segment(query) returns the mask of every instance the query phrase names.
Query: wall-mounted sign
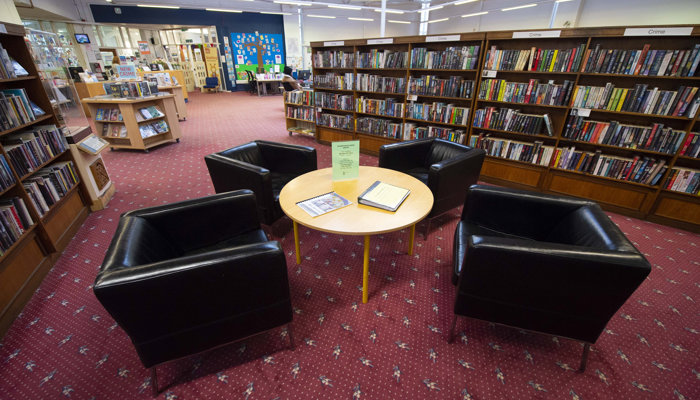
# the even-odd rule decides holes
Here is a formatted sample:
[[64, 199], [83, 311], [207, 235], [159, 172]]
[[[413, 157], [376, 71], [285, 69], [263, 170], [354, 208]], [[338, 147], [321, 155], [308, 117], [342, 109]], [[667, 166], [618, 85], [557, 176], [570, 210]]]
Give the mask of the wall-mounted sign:
[[648, 27], [643, 28], [629, 28], [625, 29], [624, 36], [687, 36], [691, 35], [693, 28], [691, 27], [672, 27], [670, 28], [666, 27], [660, 28]]
[[547, 38], [560, 37], [561, 33], [561, 30], [554, 30], [550, 31], [534, 31], [518, 32], [514, 32], [512, 36], [514, 38]]

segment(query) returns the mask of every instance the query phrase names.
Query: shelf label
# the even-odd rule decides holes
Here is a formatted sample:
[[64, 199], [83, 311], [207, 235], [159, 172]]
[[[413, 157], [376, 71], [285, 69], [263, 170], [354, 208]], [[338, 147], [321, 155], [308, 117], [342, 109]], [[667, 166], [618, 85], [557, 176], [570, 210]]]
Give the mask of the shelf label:
[[515, 32], [513, 33], [512, 38], [551, 38], [560, 37], [561, 30], [553, 30], [549, 31], [537, 31]]
[[571, 115], [576, 115], [584, 117], [589, 117], [591, 112], [591, 109], [585, 108], [575, 108], [571, 110]]
[[324, 42], [324, 46], [342, 46], [344, 45], [344, 41], [327, 41], [329, 42]]
[[317, 107], [317, 111], [320, 112], [322, 112], [322, 107]]
[[489, 78], [495, 78], [497, 75], [497, 71], [495, 70], [483, 70], [482, 73], [482, 77]]
[[626, 28], [623, 36], [690, 36], [692, 33], [693, 27], [662, 27], [658, 28], [650, 27], [644, 28]]
[[373, 44], [392, 44], [393, 42], [393, 38], [387, 38], [383, 39], [368, 39], [367, 42], [368, 45]]
[[427, 42], [435, 42], [454, 41], [459, 41], [461, 37], [460, 35], [442, 35], [440, 36], [427, 36], [425, 40]]
[[407, 95], [408, 102], [409, 101], [416, 101], [417, 99], [417, 95], [413, 94], [411, 94]]
[[0, 24], [0, 33], [7, 33], [7, 30], [4, 24]]

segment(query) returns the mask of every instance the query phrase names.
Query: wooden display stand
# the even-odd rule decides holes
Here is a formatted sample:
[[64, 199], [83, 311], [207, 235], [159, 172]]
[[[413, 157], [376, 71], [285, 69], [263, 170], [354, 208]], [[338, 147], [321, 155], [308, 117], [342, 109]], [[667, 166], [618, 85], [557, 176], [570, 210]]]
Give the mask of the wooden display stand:
[[[3, 201], [16, 197], [22, 199], [34, 223], [26, 228], [24, 232], [0, 257], [0, 338], [2, 338], [24, 306], [34, 293], [51, 267], [87, 217], [89, 212], [84, 199], [84, 187], [80, 181], [70, 189], [42, 215], [34, 208], [23, 183], [32, 177], [32, 173], [20, 177], [12, 166], [11, 171], [16, 182], [0, 193]], [[0, 33], [0, 42], [9, 55], [27, 70], [28, 76], [0, 80], [0, 89], [23, 88], [31, 100], [47, 113], [28, 123], [0, 132], [0, 137], [15, 132], [21, 132], [38, 125], [54, 124], [58, 127], [58, 120], [52, 112], [52, 108], [24, 39], [25, 32], [22, 26], [10, 24], [3, 24], [8, 33]], [[58, 162], [71, 161], [75, 163], [69, 151], [63, 151], [39, 167], [50, 166]], [[5, 149], [0, 146], [0, 152], [8, 157]]]
[[83, 127], [69, 127], [64, 130], [69, 143], [69, 147], [75, 161], [82, 180], [85, 184], [89, 197], [92, 202], [91, 207], [91, 211], [96, 211], [104, 209], [115, 193], [115, 186], [111, 180], [100, 154], [109, 145], [106, 141], [103, 146], [99, 148], [95, 152], [86, 150], [79, 145], [94, 135], [91, 128], [88, 125]]
[[[82, 82], [75, 82], [74, 84], [79, 97], [82, 102], [83, 99], [95, 97], [100, 96], [106, 94], [104, 89], [103, 84], [112, 82], [114, 81], [102, 81], [98, 82], [90, 82], [86, 83]], [[82, 103], [82, 107], [87, 118], [91, 118], [90, 110], [87, 104]]]
[[[88, 105], [92, 115], [96, 115], [98, 109], [113, 109], [118, 107], [123, 119], [122, 121], [112, 121], [94, 120], [98, 135], [109, 142], [112, 149], [132, 149], [148, 151], [152, 147], [171, 142], [179, 142], [181, 135], [173, 94], [162, 95], [131, 99], [111, 98], [93, 98], [84, 100]], [[143, 138], [139, 129], [140, 125], [159, 121], [164, 119], [168, 126], [168, 131], [147, 138]], [[102, 133], [104, 124], [116, 124], [126, 126], [127, 136], [123, 137], [104, 136]], [[165, 115], [138, 122], [135, 115], [141, 108], [154, 106]]]
[[186, 102], [188, 99], [188, 90], [186, 87], [185, 73], [191, 71], [175, 70], [164, 70], [162, 71], [137, 71], [138, 74], [143, 77], [147, 77], [148, 74], [161, 73], [167, 73], [172, 77], [170, 78], [175, 78], [179, 85], [183, 87], [183, 96]]
[[174, 96], [175, 104], [176, 109], [179, 120], [187, 120], [187, 108], [184, 96], [183, 94], [185, 90], [182, 85], [174, 85], [172, 86], [158, 86], [159, 91], [171, 94]]
[[294, 133], [310, 137], [315, 137], [315, 112], [313, 104], [313, 91], [307, 90], [297, 90], [283, 93], [286, 121], [286, 126], [290, 136]]
[[[590, 155], [597, 152], [610, 159], [639, 160], [654, 159], [668, 168], [661, 178], [652, 184], [606, 176], [612, 174], [611, 169], [581, 172], [581, 164], [557, 168], [553, 162], [520, 161], [520, 150], [503, 155], [487, 155], [482, 168], [480, 179], [494, 184], [586, 198], [599, 202], [603, 208], [626, 215], [700, 232], [700, 200], [698, 195], [665, 188], [675, 169], [700, 170], [700, 159], [682, 154], [683, 147], [692, 132], [700, 132], [699, 111], [692, 115], [656, 112], [657, 108], [635, 112], [606, 108], [582, 109], [575, 105], [574, 90], [581, 87], [628, 89], [628, 93], [643, 101], [650, 98], [648, 91], [658, 87], [658, 96], [665, 96], [660, 104], [671, 104], [670, 92], [684, 93], [689, 108], [700, 95], [687, 90], [700, 87], [700, 67], [690, 76], [681, 76], [681, 67], [688, 71], [697, 60], [700, 26], [637, 28], [619, 27], [585, 28], [527, 31], [506, 31], [318, 42], [312, 42], [314, 92], [337, 96], [351, 96], [352, 108], [325, 108], [315, 96], [317, 110], [316, 139], [325, 143], [341, 140], [360, 140], [361, 151], [376, 155], [381, 145], [404, 140], [359, 132], [359, 120], [368, 116], [403, 124], [412, 123], [418, 126], [438, 126], [467, 131], [460, 143], [479, 145], [478, 137], [486, 137], [494, 143], [513, 143], [534, 149], [547, 147], [557, 153], [572, 148]], [[662, 151], [624, 143], [618, 145], [572, 139], [567, 131], [573, 113], [592, 123], [607, 124], [614, 122], [639, 129], [661, 124], [683, 135], [680, 148]], [[361, 97], [380, 100], [393, 97], [406, 108], [413, 102], [424, 103], [442, 102], [469, 109], [468, 124], [459, 126], [410, 118], [359, 112], [356, 105]], [[474, 126], [477, 111], [514, 109], [523, 114], [543, 118], [547, 115], [551, 130], [525, 133], [517, 129], [506, 130]], [[454, 48], [479, 45], [478, 64], [472, 69], [415, 68], [411, 65], [414, 48], [454, 55]], [[428, 75], [438, 79], [457, 77], [475, 81], [472, 96], [465, 98], [412, 95], [410, 83]], [[572, 89], [561, 101], [512, 101], [534, 80], [543, 85], [548, 83]], [[361, 74], [377, 75], [381, 78], [406, 78], [408, 88], [400, 93], [357, 91]], [[405, 52], [409, 59], [407, 66], [400, 68], [367, 68], [359, 66], [357, 56], [372, 53], [372, 60], [386, 52]], [[517, 59], [518, 51], [528, 51], [533, 48], [552, 58], [542, 60], [543, 69], [523, 68], [528, 59]], [[598, 49], [606, 50], [596, 61], [597, 66], [613, 59], [606, 71], [591, 72], [583, 67], [584, 59]], [[647, 52], [660, 51], [647, 66], [646, 73], [629, 72], [629, 64]], [[321, 125], [323, 115], [338, 117], [351, 116], [351, 122], [345, 129]], [[497, 66], [486, 66], [486, 52], [500, 50]], [[658, 76], [648, 70], [660, 70], [664, 62], [675, 72]], [[521, 84], [516, 91], [505, 93], [506, 84]], [[555, 66], [554, 50], [560, 55], [559, 68]], [[572, 67], [576, 53], [580, 56], [577, 67]], [[341, 84], [355, 78], [351, 87]], [[637, 93], [636, 84], [647, 85]]]

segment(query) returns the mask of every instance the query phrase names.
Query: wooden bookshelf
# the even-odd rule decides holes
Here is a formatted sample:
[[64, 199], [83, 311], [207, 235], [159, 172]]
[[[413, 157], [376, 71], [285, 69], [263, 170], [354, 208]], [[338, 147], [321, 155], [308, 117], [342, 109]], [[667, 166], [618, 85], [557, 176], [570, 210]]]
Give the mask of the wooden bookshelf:
[[[17, 197], [23, 201], [33, 222], [31, 226], [25, 227], [24, 233], [0, 256], [0, 339], [5, 334], [15, 319], [86, 218], [89, 212], [83, 183], [79, 181], [75, 184], [42, 215], [33, 205], [23, 183], [34, 175], [33, 171], [21, 176], [9, 160], [8, 151], [0, 143], [0, 152], [8, 161], [15, 182], [0, 193], [0, 200], [7, 200]], [[44, 125], [52, 125], [59, 126], [59, 121], [43, 88], [37, 70], [24, 39], [24, 27], [17, 25], [5, 24], [8, 33], [0, 33], [0, 42], [12, 58], [19, 62], [28, 72], [30, 76], [0, 80], [0, 89], [24, 89], [30, 99], [47, 113], [29, 122], [0, 132], [0, 141], [8, 135], [29, 130], [34, 127]], [[72, 161], [77, 175], [74, 159], [70, 152], [66, 150], [58, 153], [32, 171], [61, 162]]]
[[[616, 27], [521, 31], [506, 31], [318, 42], [311, 42], [315, 91], [352, 97], [353, 110], [333, 110], [324, 106], [317, 114], [349, 115], [352, 129], [321, 126], [317, 116], [317, 140], [326, 143], [338, 140], [359, 140], [361, 151], [377, 155], [380, 145], [413, 138], [406, 134], [406, 124], [461, 129], [466, 133], [455, 140], [474, 146], [489, 145], [480, 180], [491, 183], [592, 199], [608, 210], [690, 230], [700, 232], [700, 197], [667, 187], [676, 170], [700, 171], [700, 159], [680, 154], [690, 132], [700, 132], [699, 111], [689, 116], [687, 111], [700, 96], [700, 90], [684, 92], [687, 87], [700, 87], [700, 66], [688, 77], [700, 40], [700, 25], [658, 28], [683, 28], [668, 36], [642, 36], [652, 30]], [[409, 59], [414, 50], [439, 51], [460, 46], [479, 46], [478, 60], [474, 68], [428, 68], [410, 63], [384, 66], [362, 64], [359, 56], [373, 51], [407, 52]], [[624, 129], [658, 129], [654, 134], [642, 133], [656, 141], [634, 145], [620, 140], [608, 142], [571, 137], [572, 114], [578, 114], [588, 123], [625, 125]], [[476, 115], [489, 109], [500, 113], [507, 108], [536, 116], [547, 114], [552, 129], [529, 132], [474, 126]], [[428, 103], [441, 102], [468, 109], [467, 125], [426, 121], [408, 114], [411, 103]], [[465, 97], [432, 93], [415, 93], [410, 83], [424, 76], [446, 79], [454, 77], [475, 81], [471, 94]], [[392, 78], [405, 77], [406, 89], [399, 93], [381, 93], [357, 85], [363, 74]], [[397, 121], [403, 125], [399, 138], [368, 134], [359, 129], [359, 120], [367, 117]], [[379, 100], [394, 98], [403, 104], [404, 115], [381, 116], [381, 112], [358, 110], [357, 103], [360, 98]], [[579, 90], [597, 94], [611, 102], [590, 107], [577, 96]], [[672, 107], [673, 92], [678, 98], [684, 93], [690, 102], [683, 113], [665, 109], [664, 105]], [[528, 99], [523, 95], [534, 82], [539, 83], [543, 97]], [[556, 159], [573, 148], [573, 164], [555, 163]], [[601, 158], [608, 160], [610, 169], [604, 171], [592, 162]], [[661, 134], [680, 141], [680, 147], [668, 146]], [[655, 171], [645, 157], [663, 165]], [[498, 146], [509, 146], [510, 153], [497, 153]], [[641, 62], [647, 54], [656, 56], [648, 64]], [[539, 151], [537, 162], [528, 157], [533, 151]], [[534, 48], [533, 61], [528, 56], [519, 57]], [[662, 68], [675, 74], [657, 75]], [[331, 74], [337, 74], [336, 86], [332, 84]], [[655, 95], [660, 100], [645, 103]], [[640, 169], [623, 170], [625, 165]], [[551, 152], [551, 158], [546, 158], [544, 151]], [[641, 70], [634, 74], [637, 63]], [[616, 159], [630, 160], [628, 164]]]
[[[147, 152], [152, 148], [167, 143], [180, 142], [181, 133], [173, 94], [160, 95], [126, 99], [104, 97], [83, 99], [83, 104], [87, 104], [95, 122], [96, 134], [109, 142], [111, 149], [135, 149]], [[165, 121], [169, 130], [149, 137], [143, 137], [139, 127], [143, 125], [153, 123], [161, 120]], [[155, 107], [164, 115], [138, 121], [136, 115], [141, 108]], [[118, 109], [123, 120], [111, 120], [97, 119], [98, 109], [107, 110]], [[112, 135], [112, 125], [124, 125], [126, 136], [121, 137]], [[105, 126], [109, 130], [105, 133]]]
[[301, 135], [316, 138], [314, 100], [314, 92], [311, 90], [293, 90], [295, 91], [284, 92], [283, 96], [287, 130], [290, 136], [294, 133]]

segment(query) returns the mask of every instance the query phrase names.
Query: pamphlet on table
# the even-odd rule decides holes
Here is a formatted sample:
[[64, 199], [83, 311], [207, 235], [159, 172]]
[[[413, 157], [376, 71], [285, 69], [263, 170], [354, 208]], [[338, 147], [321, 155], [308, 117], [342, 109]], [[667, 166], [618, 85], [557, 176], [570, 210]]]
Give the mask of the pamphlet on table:
[[310, 216], [315, 217], [344, 207], [353, 203], [334, 192], [330, 192], [297, 203], [295, 203], [310, 215]]

